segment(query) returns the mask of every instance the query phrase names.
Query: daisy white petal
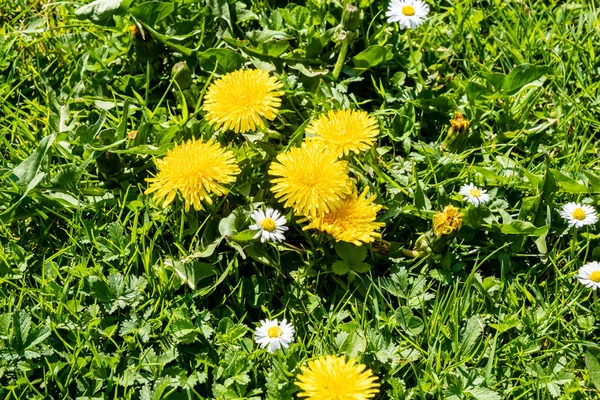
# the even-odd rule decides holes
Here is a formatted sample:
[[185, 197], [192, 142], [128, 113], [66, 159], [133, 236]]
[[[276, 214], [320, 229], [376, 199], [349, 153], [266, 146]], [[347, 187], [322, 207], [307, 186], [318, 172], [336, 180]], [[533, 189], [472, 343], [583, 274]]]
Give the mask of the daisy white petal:
[[464, 195], [464, 200], [469, 202], [474, 205], [477, 206], [487, 203], [490, 199], [490, 197], [486, 190], [480, 189], [472, 184], [466, 184], [461, 187], [459, 194]]
[[586, 264], [582, 266], [579, 270], [578, 277], [579, 281], [585, 286], [594, 290], [600, 287], [600, 263], [594, 261]]
[[279, 324], [277, 319], [271, 320], [267, 319], [261, 321], [261, 325], [255, 330], [255, 342], [260, 345], [260, 348], [267, 348], [268, 351], [272, 353], [282, 347], [287, 348], [294, 339], [295, 330], [292, 324], [287, 323], [286, 319], [283, 319]]
[[281, 215], [278, 211], [271, 208], [267, 208], [266, 211], [260, 210], [254, 211], [251, 215], [255, 222], [255, 224], [249, 226], [249, 229], [258, 231], [253, 238], [257, 240], [260, 236], [261, 242], [272, 241], [276, 242], [285, 240], [283, 233], [289, 229], [284, 225], [288, 222], [285, 217]]
[[592, 206], [579, 204], [579, 203], [570, 202], [562, 206], [560, 213], [561, 217], [566, 219], [570, 227], [574, 226], [577, 228], [587, 225], [593, 225], [598, 221], [598, 217], [596, 211]]
[[389, 23], [398, 22], [400, 29], [408, 28], [413, 29], [417, 27], [425, 21], [429, 12], [429, 6], [421, 0], [392, 0], [389, 5], [386, 15]]

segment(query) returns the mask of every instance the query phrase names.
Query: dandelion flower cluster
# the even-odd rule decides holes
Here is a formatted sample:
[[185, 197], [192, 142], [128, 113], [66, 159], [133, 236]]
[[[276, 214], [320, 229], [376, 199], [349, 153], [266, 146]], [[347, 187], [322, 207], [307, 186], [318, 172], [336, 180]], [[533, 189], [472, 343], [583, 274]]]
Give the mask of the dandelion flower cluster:
[[261, 325], [255, 330], [255, 342], [260, 345], [260, 349], [267, 347], [267, 351], [273, 353], [278, 349], [282, 347], [287, 348], [294, 339], [295, 330], [292, 324], [288, 323], [286, 319], [283, 319], [280, 324], [276, 319], [272, 320], [266, 319], [261, 321]]
[[255, 224], [251, 225], [248, 229], [258, 231], [254, 237], [254, 239], [261, 238], [261, 242], [272, 241], [276, 242], [285, 240], [284, 232], [289, 229], [285, 225], [287, 221], [285, 216], [281, 215], [280, 212], [271, 208], [267, 208], [266, 211], [258, 210], [254, 211], [251, 215], [255, 222]]
[[433, 230], [436, 236], [444, 235], [448, 235], [459, 230], [462, 225], [462, 215], [459, 211], [459, 209], [453, 206], [446, 206], [442, 212], [437, 213], [434, 217], [433, 226]]
[[464, 196], [464, 200], [467, 201], [476, 206], [482, 205], [488, 202], [490, 198], [489, 194], [487, 194], [486, 190], [480, 189], [472, 184], [466, 184], [461, 187], [459, 193]]
[[374, 376], [371, 370], [365, 370], [366, 366], [362, 364], [357, 364], [355, 360], [351, 358], [347, 361], [344, 357], [340, 357], [333, 355], [328, 355], [308, 362], [308, 366], [301, 367], [301, 374], [298, 375], [295, 384], [304, 391], [298, 393], [298, 397], [305, 397], [311, 399], [329, 400], [333, 399], [340, 400], [366, 400], [375, 396], [379, 391], [379, 383], [376, 382], [378, 378]]
[[336, 154], [315, 141], [309, 141], [303, 143], [301, 148], [294, 148], [277, 156], [276, 160], [270, 167], [269, 174], [277, 178], [272, 180], [275, 197], [284, 201], [286, 207], [291, 207], [299, 214], [312, 217], [323, 215], [341, 207], [344, 197], [352, 192], [352, 183], [348, 176], [348, 167], [346, 162], [338, 159]]
[[574, 227], [579, 228], [586, 225], [593, 225], [598, 221], [598, 217], [596, 211], [592, 206], [579, 204], [579, 203], [570, 202], [562, 206], [560, 213], [561, 217], [567, 220], [569, 227]]
[[429, 6], [421, 0], [391, 0], [390, 4], [386, 13], [389, 23], [398, 22], [400, 29], [408, 28], [409, 29], [414, 29], [424, 22], [429, 12]]
[[323, 114], [309, 124], [305, 131], [310, 134], [315, 135], [317, 140], [321, 140], [325, 146], [329, 148], [339, 156], [345, 156], [352, 152], [357, 153], [368, 150], [373, 144], [379, 133], [376, 119], [370, 116], [365, 111], [347, 110], [340, 110], [336, 111], [330, 110], [327, 114]]
[[185, 211], [189, 211], [191, 205], [196, 210], [202, 209], [202, 201], [212, 204], [209, 194], [213, 193], [220, 195], [226, 193], [226, 188], [221, 185], [234, 182], [240, 170], [235, 162], [235, 158], [232, 152], [221, 147], [211, 139], [207, 142], [192, 140], [179, 145], [168, 151], [165, 157], [156, 161], [158, 172], [155, 177], [146, 179], [151, 183], [145, 193], [155, 193], [154, 197], [157, 202], [162, 202], [163, 208], [172, 203], [178, 192], [182, 196], [185, 202]]
[[376, 197], [376, 195], [366, 198], [368, 189], [366, 189], [358, 196], [356, 189], [352, 193], [343, 200], [340, 207], [321, 216], [313, 219], [310, 222], [303, 230], [316, 229], [329, 234], [337, 241], [343, 241], [352, 243], [359, 246], [363, 243], [368, 243], [373, 242], [375, 238], [381, 237], [381, 233], [375, 232], [380, 228], [386, 224], [375, 221], [377, 212], [381, 209], [382, 205], [375, 205], [373, 202]]
[[265, 126], [264, 119], [272, 120], [276, 117], [283, 93], [280, 89], [284, 86], [265, 71], [248, 69], [249, 70], [238, 70], [225, 75], [210, 85], [206, 94], [203, 109], [206, 113], [205, 119], [217, 128], [233, 129], [236, 133], [252, 131]]

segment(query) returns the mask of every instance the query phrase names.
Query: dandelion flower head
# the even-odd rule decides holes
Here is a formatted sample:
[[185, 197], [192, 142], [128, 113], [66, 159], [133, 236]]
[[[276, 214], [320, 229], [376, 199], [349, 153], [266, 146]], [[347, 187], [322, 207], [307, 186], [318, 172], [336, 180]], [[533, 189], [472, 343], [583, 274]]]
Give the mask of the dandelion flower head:
[[289, 229], [285, 225], [287, 221], [285, 217], [278, 211], [272, 208], [267, 208], [266, 211], [260, 210], [255, 210], [251, 215], [255, 222], [255, 224], [251, 225], [248, 229], [258, 231], [254, 237], [256, 239], [261, 238], [261, 242], [272, 241], [276, 242], [285, 240], [284, 232]]
[[255, 342], [260, 345], [261, 349], [267, 347], [267, 351], [273, 353], [278, 349], [282, 347], [287, 348], [294, 339], [295, 330], [292, 324], [288, 323], [286, 319], [283, 319], [279, 324], [277, 319], [273, 320], [266, 319], [261, 321], [261, 325], [255, 330]]
[[158, 171], [155, 177], [146, 179], [150, 184], [145, 193], [154, 193], [154, 199], [165, 207], [172, 203], [178, 192], [182, 196], [185, 202], [185, 210], [189, 212], [190, 206], [197, 210], [202, 209], [202, 201], [212, 204], [210, 193], [221, 195], [226, 193], [226, 189], [222, 185], [234, 182], [240, 170], [235, 162], [235, 158], [232, 152], [223, 148], [211, 139], [207, 142], [192, 140], [179, 145], [168, 151], [164, 158], [156, 160]]
[[350, 152], [357, 153], [368, 150], [373, 144], [379, 133], [376, 119], [370, 116], [367, 112], [358, 110], [345, 110], [331, 111], [320, 116], [309, 124], [306, 129], [306, 133], [316, 135], [315, 139], [320, 140], [340, 157], [349, 154]]
[[357, 364], [355, 360], [351, 358], [347, 361], [344, 357], [340, 357], [333, 355], [328, 355], [309, 362], [307, 366], [301, 367], [301, 374], [298, 375], [295, 384], [304, 391], [298, 393], [298, 397], [305, 397], [310, 399], [329, 400], [367, 400], [373, 398], [379, 391], [379, 385], [376, 381], [378, 378], [374, 376], [371, 370], [365, 370], [366, 366], [362, 364]]
[[439, 236], [444, 235], [448, 235], [459, 230], [462, 225], [462, 215], [459, 211], [459, 209], [453, 206], [446, 206], [442, 212], [438, 212], [434, 217], [433, 224], [433, 230], [435, 235]]
[[348, 175], [348, 167], [346, 162], [338, 159], [336, 154], [316, 141], [311, 140], [303, 143], [301, 148], [293, 148], [286, 152], [278, 155], [268, 171], [270, 175], [277, 178], [271, 180], [274, 185], [272, 190], [277, 198], [285, 202], [285, 207], [292, 207], [297, 213], [307, 216], [318, 216], [332, 211], [340, 207], [345, 196], [352, 192], [352, 183]]
[[598, 217], [596, 211], [592, 206], [588, 205], [584, 205], [577, 203], [571, 202], [562, 206], [560, 213], [561, 217], [566, 219], [570, 227], [574, 226], [577, 228], [587, 225], [593, 225], [598, 221]]
[[352, 194], [346, 197], [339, 208], [311, 220], [308, 226], [304, 227], [303, 230], [316, 229], [329, 234], [337, 241], [343, 241], [352, 243], [359, 246], [363, 243], [368, 243], [373, 242], [375, 238], [380, 238], [381, 234], [376, 231], [386, 224], [379, 222], [375, 222], [377, 213], [383, 206], [374, 204], [375, 195], [367, 198], [368, 189], [365, 189], [359, 196], [355, 188]]
[[486, 190], [480, 189], [472, 184], [466, 184], [461, 187], [459, 193], [464, 196], [464, 200], [469, 202], [474, 205], [477, 206], [487, 203], [490, 199], [490, 197]]
[[254, 131], [259, 127], [265, 127], [264, 119], [272, 120], [276, 117], [283, 93], [280, 89], [284, 86], [264, 70], [247, 69], [234, 71], [223, 76], [210, 85], [204, 99], [203, 110], [207, 112], [204, 118], [216, 128], [233, 129], [236, 133]]
[[600, 263], [595, 261], [586, 264], [582, 266], [579, 270], [578, 276], [579, 280], [582, 284], [588, 288], [595, 290], [600, 286]]
[[429, 12], [429, 6], [421, 0], [391, 0], [391, 1], [385, 15], [388, 17], [388, 23], [398, 22], [400, 29], [408, 28], [409, 29], [414, 29], [424, 22]]

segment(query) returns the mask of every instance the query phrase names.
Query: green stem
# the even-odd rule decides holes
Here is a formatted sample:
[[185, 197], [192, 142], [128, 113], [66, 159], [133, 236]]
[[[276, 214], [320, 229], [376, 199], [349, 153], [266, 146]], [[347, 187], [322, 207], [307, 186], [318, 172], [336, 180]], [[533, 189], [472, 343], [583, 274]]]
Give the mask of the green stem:
[[334, 80], [337, 80], [339, 76], [344, 65], [348, 50], [349, 46], [349, 42], [348, 38], [345, 38], [342, 43], [342, 46], [338, 55], [338, 57], [335, 66], [334, 65], [333, 76]]
[[411, 30], [408, 30], [407, 34], [411, 59], [413, 66], [417, 73], [419, 79], [419, 83], [423, 86], [424, 86], [424, 80], [422, 76], [419, 68], [418, 68], [413, 47], [411, 35]]

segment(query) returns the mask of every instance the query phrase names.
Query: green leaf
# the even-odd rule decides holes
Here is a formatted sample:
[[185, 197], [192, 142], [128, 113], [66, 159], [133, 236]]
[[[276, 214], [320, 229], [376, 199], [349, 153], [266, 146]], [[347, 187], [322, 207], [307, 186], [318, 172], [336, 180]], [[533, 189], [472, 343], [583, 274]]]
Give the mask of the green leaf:
[[22, 187], [27, 188], [26, 193], [38, 184], [41, 179], [40, 178], [39, 170], [46, 155], [56, 137], [56, 134], [52, 134], [45, 137], [41, 140], [38, 148], [26, 159], [13, 169], [11, 178], [16, 178], [16, 183]]
[[546, 225], [541, 227], [537, 227], [531, 223], [526, 221], [514, 220], [510, 224], [506, 224], [502, 225], [501, 232], [507, 234], [511, 234], [533, 236], [540, 236], [546, 234], [549, 230], [550, 226]]
[[190, 261], [186, 262], [171, 260], [165, 260], [165, 267], [174, 272], [181, 283], [185, 283], [193, 290], [195, 290], [199, 281], [208, 277], [215, 275], [214, 268], [212, 264], [202, 262]]
[[465, 389], [464, 392], [472, 396], [478, 400], [500, 400], [503, 398], [497, 393], [491, 389], [480, 387]]
[[159, 21], [167, 17], [174, 11], [175, 7], [173, 3], [157, 1], [150, 1], [148, 2], [142, 3], [130, 9], [129, 12], [136, 18], [148, 25], [153, 26]]
[[372, 45], [360, 53], [353, 57], [354, 66], [358, 69], [367, 69], [376, 66], [389, 60], [392, 58], [391, 46], [386, 46]]
[[364, 246], [356, 246], [350, 243], [344, 242], [337, 242], [334, 246], [334, 248], [339, 257], [340, 257], [350, 266], [360, 263], [366, 259], [367, 255], [367, 248]]
[[539, 66], [528, 64], [521, 64], [514, 68], [505, 79], [502, 85], [502, 89], [507, 95], [511, 95], [515, 94], [527, 85], [541, 78], [550, 71], [550, 68], [546, 66]]
[[591, 187], [591, 191], [596, 193], [600, 193], [600, 177], [592, 172], [584, 170], [583, 173], [586, 176]]
[[350, 268], [346, 262], [342, 260], [336, 260], [332, 265], [332, 271], [337, 275], [344, 275], [348, 273], [350, 269]]
[[76, 10], [75, 13], [76, 17], [81, 20], [88, 19], [95, 23], [103, 23], [108, 21], [113, 15], [117, 13], [123, 2], [122, 0], [96, 0], [89, 4], [83, 6]]
[[580, 183], [563, 172], [555, 169], [550, 169], [550, 170], [556, 181], [563, 190], [570, 193], [587, 193], [588, 189], [584, 185]]
[[395, 314], [396, 323], [411, 336], [415, 336], [422, 332], [424, 328], [422, 319], [418, 317], [414, 316], [412, 311], [409, 307], [404, 306], [397, 308]]
[[222, 74], [234, 71], [240, 68], [244, 60], [240, 54], [228, 49], [216, 49], [212, 48], [205, 51], [197, 53], [200, 69], [205, 72], [211, 72], [215, 70], [219, 73]]
[[28, 313], [20, 310], [14, 312], [12, 324], [13, 326], [13, 334], [11, 344], [14, 349], [19, 353], [23, 353], [24, 352], [31, 327], [31, 318]]
[[590, 379], [598, 391], [600, 389], [600, 350], [596, 348], [589, 347], [585, 354], [585, 363], [589, 373]]

